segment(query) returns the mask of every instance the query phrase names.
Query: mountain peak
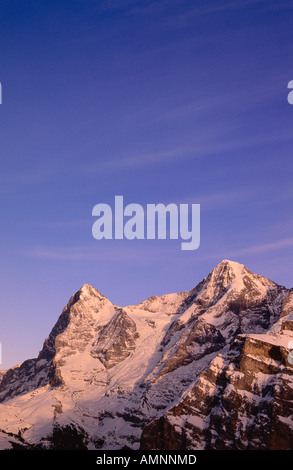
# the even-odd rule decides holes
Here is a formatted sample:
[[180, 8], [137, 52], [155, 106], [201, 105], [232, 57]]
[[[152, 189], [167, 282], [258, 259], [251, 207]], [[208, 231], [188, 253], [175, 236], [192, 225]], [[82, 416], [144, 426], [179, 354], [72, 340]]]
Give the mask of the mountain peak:
[[93, 296], [98, 296], [101, 298], [105, 298], [105, 297], [100, 291], [89, 284], [86, 283], [81, 286], [81, 287], [78, 291], [79, 294], [82, 294], [86, 296], [90, 296], [95, 295]]
[[242, 275], [244, 269], [247, 269], [244, 264], [241, 264], [235, 261], [234, 261], [227, 259], [224, 259], [212, 270], [218, 273], [223, 270], [229, 270], [229, 271], [239, 275]]
[[[266, 297], [270, 289], [277, 289], [278, 286], [272, 281], [260, 275], [252, 273], [245, 265], [237, 262], [226, 259], [224, 259], [212, 270], [200, 285], [200, 289], [197, 294], [200, 295], [201, 302], [205, 307], [215, 305], [221, 299], [226, 300], [232, 296], [236, 298], [237, 296], [249, 298], [260, 301]], [[248, 301], [243, 303], [246, 305]]]
[[87, 291], [93, 289], [93, 286], [89, 285], [91, 284], [84, 283], [86, 284], [83, 284], [79, 290], [82, 291]]
[[208, 277], [209, 284], [215, 285], [219, 286], [220, 285], [225, 288], [229, 286], [236, 285], [237, 283], [239, 287], [242, 282], [243, 278], [245, 274], [249, 273], [246, 267], [242, 264], [237, 263], [237, 262], [225, 259], [219, 263], [211, 272]]
[[277, 286], [277, 284], [271, 280], [259, 274], [256, 274], [252, 272], [243, 264], [233, 261], [226, 259], [224, 259], [212, 270], [207, 279], [216, 279], [217, 284], [221, 283], [228, 287], [228, 284], [235, 288], [240, 289], [247, 287], [247, 283], [251, 284], [252, 283], [258, 288], [262, 291], [270, 286]]

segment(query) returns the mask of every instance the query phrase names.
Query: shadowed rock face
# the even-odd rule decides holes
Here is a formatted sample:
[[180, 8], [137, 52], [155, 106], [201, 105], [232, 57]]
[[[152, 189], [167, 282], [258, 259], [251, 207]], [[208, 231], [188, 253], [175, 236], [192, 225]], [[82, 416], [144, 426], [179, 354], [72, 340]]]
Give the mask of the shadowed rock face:
[[[92, 308], [89, 308], [93, 301], [97, 308], [101, 307], [100, 303], [107, 301], [98, 291], [90, 286], [85, 285], [71, 297], [68, 303], [64, 308], [55, 325], [44, 342], [43, 347], [37, 358], [27, 360], [19, 366], [9, 369], [4, 375], [0, 384], [0, 402], [21, 394], [23, 394], [48, 384], [55, 386], [61, 385], [63, 381], [59, 366], [66, 356], [75, 353], [73, 352], [85, 345], [88, 338], [93, 339], [89, 326], [93, 324]], [[58, 353], [61, 349], [61, 358], [58, 358]]]
[[117, 314], [113, 317], [109, 323], [101, 329], [97, 339], [93, 344], [93, 347], [90, 352], [92, 356], [99, 359], [108, 370], [117, 364], [125, 360], [135, 348], [136, 339], [140, 336], [137, 332], [135, 323], [127, 314], [123, 309], [119, 309]]
[[238, 337], [225, 356], [219, 355], [211, 363], [208, 368], [201, 373], [196, 383], [188, 395], [163, 415], [146, 426], [143, 431], [141, 441], [141, 449], [164, 449], [171, 450], [194, 449], [256, 449], [292, 449], [293, 435], [292, 407], [293, 397], [293, 368], [287, 361], [288, 352], [285, 347], [272, 344], [264, 333], [256, 338]]
[[273, 281], [252, 273], [244, 265], [224, 260], [190, 292], [151, 297], [137, 306], [117, 307], [98, 291], [86, 284], [73, 295], [59, 317], [37, 358], [28, 360], [0, 375], [0, 447], [7, 433], [12, 432], [17, 440], [18, 433], [32, 445], [39, 445], [46, 434], [40, 416], [52, 427], [78, 425], [86, 437], [89, 448], [107, 449], [128, 447], [135, 449], [258, 449], [289, 448], [292, 437], [292, 366], [288, 362], [288, 341], [293, 338], [293, 291], [277, 285]]
[[53, 359], [56, 353], [55, 346], [55, 340], [58, 334], [59, 334], [65, 330], [68, 324], [70, 305], [73, 305], [78, 299], [78, 294], [75, 294], [72, 298], [67, 307], [65, 307], [56, 324], [52, 330], [49, 336], [45, 341], [42, 349], [37, 358], [28, 360], [24, 362], [19, 366], [9, 369], [4, 375], [0, 384], [0, 402], [13, 397], [30, 391], [45, 385], [50, 382], [54, 375], [54, 370]]
[[[219, 350], [225, 346], [225, 340], [221, 333], [212, 325], [207, 323], [201, 318], [198, 320], [193, 317], [188, 323], [184, 331], [181, 336], [181, 342], [174, 354], [166, 362], [159, 375], [167, 374], [175, 370], [192, 362], [200, 359], [206, 355]], [[175, 327], [173, 332], [176, 332], [176, 324]]]

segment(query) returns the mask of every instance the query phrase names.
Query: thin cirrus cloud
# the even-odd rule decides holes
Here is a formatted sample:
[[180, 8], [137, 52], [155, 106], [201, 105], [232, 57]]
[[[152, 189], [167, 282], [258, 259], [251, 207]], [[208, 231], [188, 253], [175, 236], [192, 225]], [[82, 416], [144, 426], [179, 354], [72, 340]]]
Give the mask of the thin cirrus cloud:
[[272, 242], [256, 245], [229, 251], [229, 256], [254, 255], [261, 254], [275, 251], [290, 248], [288, 247], [293, 247], [293, 237], [283, 239]]
[[[265, 5], [268, 0], [242, 0], [241, 2], [233, 0], [226, 2], [209, 2], [209, 4], [204, 5], [200, 4], [194, 7], [194, 4], [190, 7], [188, 3], [175, 1], [166, 0], [147, 2], [145, 4], [137, 6], [137, 3], [129, 0], [117, 2], [108, 0], [102, 4], [104, 9], [113, 9], [122, 8], [128, 13], [126, 14], [139, 17], [142, 16], [155, 16], [167, 7], [170, 8], [175, 7], [174, 11], [167, 15], [165, 20], [165, 24], [170, 25], [176, 25], [177, 27], [184, 26], [186, 21], [195, 17], [233, 10], [237, 10], [252, 6]], [[177, 9], [179, 4], [185, 11], [179, 15]]]
[[[91, 247], [82, 246], [76, 247], [58, 247], [39, 245], [27, 250], [23, 251], [24, 255], [32, 258], [45, 259], [57, 260], [62, 261], [92, 261], [109, 259], [109, 254], [104, 251], [100, 251]], [[117, 259], [117, 253], [114, 253], [111, 249], [111, 255], [113, 255], [113, 258]]]
[[[118, 158], [112, 159], [101, 158], [98, 163], [78, 163], [77, 165], [71, 164], [69, 168], [66, 168], [66, 174], [78, 175], [79, 179], [81, 177], [95, 176], [95, 172], [113, 172], [131, 168], [137, 168], [153, 166], [166, 162], [172, 162], [202, 158], [212, 155], [217, 155], [227, 151], [235, 151], [262, 145], [269, 145], [274, 143], [291, 141], [292, 138], [286, 131], [268, 135], [260, 135], [247, 138], [240, 137], [228, 138], [220, 137], [220, 133], [215, 133], [214, 140], [211, 140], [211, 135], [205, 137], [204, 133], [197, 139], [190, 145], [168, 149], [157, 152], [139, 153]], [[2, 190], [10, 183], [14, 183], [27, 185], [35, 182], [46, 181], [63, 174], [62, 169], [56, 162], [56, 165], [52, 164], [34, 168], [18, 170], [5, 173]]]
[[254, 195], [251, 190], [237, 188], [237, 190], [233, 190], [213, 193], [197, 195], [188, 198], [177, 202], [177, 204], [201, 204], [202, 210], [207, 211], [215, 210], [222, 206], [226, 208], [229, 206], [234, 206], [249, 199], [253, 199]]
[[112, 171], [137, 167], [141, 167], [158, 164], [164, 162], [178, 160], [199, 158], [214, 154], [215, 155], [228, 151], [247, 148], [262, 145], [266, 145], [279, 142], [292, 141], [291, 137], [284, 133], [283, 135], [272, 134], [269, 136], [260, 136], [248, 138], [237, 138], [211, 142], [204, 142], [194, 143], [193, 146], [145, 154], [140, 154], [123, 157], [116, 159], [100, 162], [96, 164], [83, 165], [80, 169], [80, 174], [84, 173], [93, 175], [95, 171], [101, 172], [104, 171]]
[[[36, 246], [26, 251], [22, 252], [22, 254], [31, 258], [64, 261], [95, 261], [100, 260], [117, 262], [118, 256], [120, 260], [124, 260], [128, 262], [134, 261], [136, 264], [139, 258], [140, 263], [147, 263], [151, 264], [150, 257], [150, 251], [146, 249], [141, 250], [141, 245], [131, 246], [126, 247], [115, 247], [110, 250], [100, 250], [96, 247], [91, 246], [77, 247], [66, 247]], [[246, 247], [221, 253], [220, 258], [226, 257], [231, 258], [238, 256], [263, 254], [293, 247], [293, 237], [279, 240], [273, 242]], [[153, 246], [150, 249], [152, 253], [156, 252], [156, 256], [163, 256], [170, 253], [171, 247]], [[209, 258], [219, 258], [219, 253], [206, 256]]]
[[[201, 118], [207, 113], [212, 113], [214, 116], [215, 110], [221, 111], [221, 110], [232, 107], [243, 112], [243, 110], [247, 111], [251, 108], [255, 109], [256, 105], [261, 106], [267, 104], [268, 100], [277, 99], [280, 95], [279, 83], [283, 82], [284, 73], [279, 71], [270, 76], [270, 81], [267, 83], [262, 83], [260, 88], [259, 83], [249, 84], [249, 96], [251, 96], [251, 101], [247, 100], [248, 92], [248, 87], [241, 84], [235, 89], [220, 93], [211, 97], [207, 89], [206, 96], [188, 97], [183, 96], [167, 106], [159, 108], [159, 106], [153, 110], [155, 115], [152, 122], [156, 122], [180, 119], [184, 117], [197, 116]], [[286, 90], [286, 84], [284, 84], [284, 90]]]
[[[117, 258], [120, 261], [134, 262], [136, 265], [139, 260], [140, 263], [152, 265], [152, 259], [150, 256], [150, 251], [144, 246], [143, 251], [141, 248], [141, 244], [137, 245], [129, 245], [121, 248], [121, 245], [114, 247], [111, 244], [111, 249], [107, 250], [105, 248], [101, 249], [97, 246], [92, 246], [58, 247], [39, 245], [27, 250], [22, 251], [22, 255], [32, 258], [60, 261], [84, 261], [88, 262], [93, 261], [104, 261], [117, 263]], [[160, 246], [150, 247], [152, 254], [156, 253], [156, 258], [163, 255], [170, 253], [170, 248]]]
[[81, 174], [88, 175], [94, 175], [95, 171], [102, 172], [120, 170], [124, 168], [128, 169], [129, 168], [153, 165], [161, 162], [185, 158], [191, 158], [194, 154], [194, 149], [191, 145], [190, 147], [183, 147], [156, 152], [152, 152], [143, 154], [140, 153], [119, 158], [106, 160], [105, 158], [95, 164], [82, 165], [78, 170], [80, 176]]
[[198, 16], [213, 14], [233, 10], [245, 9], [246, 7], [257, 6], [266, 6], [268, 0], [244, 0], [240, 2], [232, 0], [234, 1], [222, 2], [218, 2], [214, 3], [210, 2], [209, 4], [204, 6], [200, 5], [194, 8], [190, 8], [185, 12], [180, 15], [173, 15], [168, 18], [170, 23], [172, 19], [174, 26], [180, 27], [186, 26], [186, 22]]

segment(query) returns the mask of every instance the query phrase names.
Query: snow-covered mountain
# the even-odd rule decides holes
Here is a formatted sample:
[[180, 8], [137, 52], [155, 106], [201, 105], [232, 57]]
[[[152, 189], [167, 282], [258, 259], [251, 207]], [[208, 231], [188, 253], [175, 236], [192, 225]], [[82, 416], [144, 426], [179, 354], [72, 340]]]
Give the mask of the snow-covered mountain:
[[136, 306], [118, 307], [91, 286], [85, 285], [71, 297], [45, 342], [38, 357], [6, 371], [0, 380], [0, 448], [20, 447], [45, 448], [133, 449], [278, 448], [293, 448], [293, 366], [287, 362], [289, 340], [293, 340], [293, 290], [287, 289], [261, 276], [252, 273], [243, 265], [225, 259], [199, 284], [190, 291], [150, 298]]

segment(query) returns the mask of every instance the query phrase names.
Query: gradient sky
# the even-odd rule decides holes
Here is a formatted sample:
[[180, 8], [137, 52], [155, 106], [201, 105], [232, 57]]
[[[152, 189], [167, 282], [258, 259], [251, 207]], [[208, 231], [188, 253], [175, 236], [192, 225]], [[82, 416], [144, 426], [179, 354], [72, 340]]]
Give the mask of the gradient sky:
[[[62, 0], [38, 1], [2, 0], [0, 7], [0, 79], [3, 91], [3, 102], [0, 108], [1, 158], [0, 162], [1, 270], [0, 341], [2, 345], [2, 369], [36, 356], [70, 296], [85, 283], [93, 285], [117, 305], [135, 304], [150, 296], [192, 289], [221, 260], [227, 258], [243, 263], [250, 269], [288, 287], [293, 287], [293, 131], [293, 107], [287, 103], [287, 84], [293, 77], [293, 1], [247, 0], [206, 1], [178, 0]], [[92, 207], [101, 201], [113, 206], [115, 195], [123, 195], [126, 203], [201, 203], [201, 245], [197, 251], [180, 251], [180, 240], [97, 241], [92, 238]]]

